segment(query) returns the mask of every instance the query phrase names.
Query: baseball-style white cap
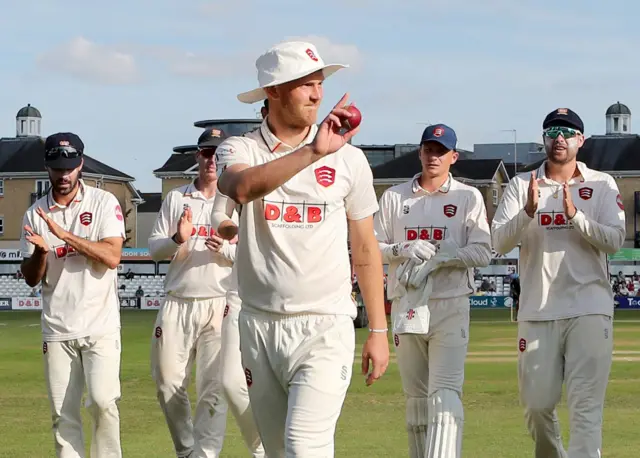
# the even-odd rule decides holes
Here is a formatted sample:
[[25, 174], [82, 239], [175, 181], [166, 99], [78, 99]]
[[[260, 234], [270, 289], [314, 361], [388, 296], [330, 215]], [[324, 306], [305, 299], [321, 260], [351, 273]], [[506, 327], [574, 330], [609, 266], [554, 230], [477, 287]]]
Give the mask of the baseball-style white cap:
[[325, 64], [314, 45], [306, 42], [284, 42], [273, 47], [267, 51], [256, 60], [259, 87], [253, 90], [239, 94], [237, 98], [242, 102], [251, 104], [266, 99], [266, 94], [263, 88], [275, 86], [307, 76], [322, 69], [325, 79], [343, 67], [347, 69], [348, 65], [338, 64]]

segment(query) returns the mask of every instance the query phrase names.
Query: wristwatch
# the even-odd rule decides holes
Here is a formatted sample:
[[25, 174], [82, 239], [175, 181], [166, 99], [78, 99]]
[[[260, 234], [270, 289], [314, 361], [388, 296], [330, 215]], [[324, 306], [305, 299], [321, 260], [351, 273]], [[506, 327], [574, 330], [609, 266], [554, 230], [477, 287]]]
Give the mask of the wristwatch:
[[177, 232], [170, 238], [178, 245], [180, 245], [184, 242], [179, 242], [177, 239], [177, 237], [178, 233]]

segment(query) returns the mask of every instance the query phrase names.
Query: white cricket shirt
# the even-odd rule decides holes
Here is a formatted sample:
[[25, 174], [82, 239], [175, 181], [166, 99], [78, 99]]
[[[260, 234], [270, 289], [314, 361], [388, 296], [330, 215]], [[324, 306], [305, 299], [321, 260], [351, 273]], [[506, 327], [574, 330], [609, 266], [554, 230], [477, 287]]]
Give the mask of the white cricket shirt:
[[[110, 269], [105, 265], [81, 255], [50, 232], [45, 222], [35, 211], [41, 207], [49, 217], [61, 227], [76, 236], [94, 242], [113, 237], [126, 237], [123, 212], [116, 197], [107, 191], [88, 186], [80, 179], [80, 188], [74, 200], [66, 207], [55, 203], [51, 192], [36, 201], [25, 213], [22, 224], [32, 226], [35, 233], [41, 235], [50, 248], [47, 258], [47, 267], [42, 282], [43, 311], [41, 318], [43, 337], [45, 341], [64, 341], [87, 337], [97, 337], [115, 332], [120, 329], [120, 306], [117, 290], [117, 269]], [[24, 258], [31, 257], [36, 247], [27, 241], [24, 231], [21, 237], [21, 250]]]
[[[349, 315], [355, 317], [356, 307], [351, 298], [350, 264], [348, 250], [348, 219], [357, 220], [372, 216], [378, 209], [371, 170], [363, 151], [348, 144], [334, 154], [329, 155], [301, 171], [282, 186], [263, 198], [243, 205], [240, 218], [237, 262], [239, 294], [244, 306], [282, 314], [308, 313]], [[216, 149], [219, 174], [227, 167], [236, 164], [258, 166], [283, 156], [311, 142], [315, 138], [317, 126], [312, 126], [306, 139], [295, 148], [281, 142], [269, 129], [265, 120], [259, 128], [240, 137], [231, 137]]]
[[[156, 261], [172, 258], [165, 279], [165, 293], [176, 297], [188, 299], [197, 298], [199, 299], [225, 297], [227, 289], [236, 288], [235, 276], [231, 275], [236, 246], [225, 241], [219, 253], [213, 252], [205, 246], [206, 239], [216, 233], [212, 223], [212, 210], [215, 196], [208, 199], [191, 183], [169, 192], [164, 200], [149, 239], [149, 248], [152, 258]], [[177, 230], [178, 223], [186, 206], [191, 207], [193, 228], [191, 238], [180, 246], [171, 239]], [[238, 219], [235, 213], [231, 219], [237, 224]]]
[[584, 163], [578, 162], [579, 176], [569, 181], [572, 200], [578, 211], [570, 222], [564, 212], [562, 185], [547, 178], [545, 172], [546, 161], [537, 171], [539, 194], [538, 210], [534, 218], [530, 218], [524, 210], [527, 201], [530, 173], [517, 175], [507, 186], [492, 222], [493, 244], [496, 251], [504, 255], [521, 242], [520, 257], [520, 280], [521, 292], [518, 319], [524, 321], [538, 321], [562, 319], [591, 314], [613, 315], [613, 295], [609, 280], [607, 265], [607, 253], [615, 253], [623, 244], [625, 237], [625, 215], [619, 190], [613, 178], [607, 174], [587, 168]]
[[[432, 299], [448, 299], [472, 294], [474, 290], [473, 267], [485, 267], [491, 259], [491, 235], [484, 202], [479, 191], [450, 177], [437, 191], [430, 193], [419, 186], [419, 174], [409, 181], [392, 187], [384, 192], [380, 200], [380, 210], [373, 219], [377, 239], [382, 244], [390, 245], [395, 243], [420, 239], [433, 242], [451, 239], [460, 247], [458, 255], [465, 263], [466, 268], [449, 266], [438, 269], [432, 273], [433, 285]], [[394, 291], [397, 283], [395, 272], [398, 266], [404, 262], [405, 258], [395, 258], [389, 262], [388, 291]]]

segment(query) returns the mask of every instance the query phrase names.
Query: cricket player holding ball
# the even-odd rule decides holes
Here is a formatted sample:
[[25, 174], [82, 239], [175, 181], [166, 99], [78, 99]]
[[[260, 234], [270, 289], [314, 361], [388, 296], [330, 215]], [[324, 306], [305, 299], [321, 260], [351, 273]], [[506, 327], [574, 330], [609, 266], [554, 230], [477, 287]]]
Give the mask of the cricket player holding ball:
[[[461, 458], [464, 414], [461, 398], [464, 379], [464, 367], [469, 336], [469, 297], [473, 292], [473, 268], [488, 266], [491, 260], [491, 237], [484, 202], [479, 191], [454, 179], [449, 170], [459, 157], [456, 150], [457, 137], [453, 129], [443, 124], [436, 124], [426, 128], [422, 135], [419, 153], [423, 170], [411, 180], [386, 190], [380, 200], [380, 210], [375, 217], [375, 230], [384, 261], [389, 264], [388, 290], [393, 298], [392, 311], [397, 359], [406, 400], [406, 418], [410, 458]], [[399, 285], [401, 281], [397, 272], [406, 272], [409, 277], [423, 278], [415, 282], [416, 295]]]
[[60, 458], [85, 458], [85, 448], [81, 412], [83, 392], [87, 386], [87, 404], [93, 420], [93, 435], [90, 451], [91, 458], [121, 458], [120, 423], [117, 402], [121, 397], [120, 378], [121, 339], [120, 334], [120, 305], [117, 292], [117, 270], [125, 237], [124, 215], [118, 201], [114, 195], [106, 191], [85, 185], [80, 176], [83, 165], [84, 143], [75, 133], [57, 133], [45, 139], [45, 163], [51, 184], [49, 192], [33, 204], [24, 215], [24, 231], [21, 238], [22, 263], [21, 270], [28, 285], [33, 287], [42, 281], [43, 298], [42, 327], [45, 376], [51, 408], [56, 456]]
[[[520, 268], [521, 292], [518, 319], [518, 369], [520, 397], [525, 409], [526, 424], [535, 444], [535, 457], [540, 458], [597, 458], [601, 457], [603, 404], [612, 360], [613, 342], [612, 324], [613, 296], [609, 281], [606, 255], [617, 252], [625, 240], [625, 213], [617, 185], [611, 176], [588, 168], [576, 159], [579, 148], [584, 144], [584, 125], [579, 116], [570, 109], [560, 108], [548, 114], [543, 123], [543, 136], [547, 159], [537, 170], [516, 176], [509, 184], [499, 205], [492, 224], [494, 249], [499, 253], [507, 253], [520, 243]], [[563, 381], [566, 385], [570, 427], [569, 452], [564, 450], [555, 407], [561, 399]]]
[[[315, 123], [323, 94], [322, 84], [325, 79], [344, 65], [325, 65], [313, 44], [301, 42], [287, 42], [275, 46], [256, 60], [260, 88], [237, 96], [244, 103], [255, 103], [269, 98], [269, 113], [260, 128], [241, 137], [228, 138], [218, 149], [219, 191], [241, 205], [237, 259], [239, 295], [242, 304], [239, 319], [240, 345], [252, 410], [268, 457], [333, 458], [335, 429], [352, 375], [355, 341], [353, 321], [357, 308], [351, 297], [350, 267], [348, 245], [350, 239], [355, 266], [370, 319], [371, 331], [363, 349], [362, 366], [369, 385], [382, 376], [388, 364], [389, 350], [383, 300], [383, 274], [380, 254], [373, 230], [373, 215], [378, 209], [370, 167], [363, 152], [347, 143], [359, 129], [344, 131], [342, 121], [353, 116], [345, 108], [347, 96], [343, 97], [318, 127]], [[370, 360], [374, 366], [369, 374]]]
[[[149, 239], [149, 247], [152, 258], [156, 261], [172, 258], [165, 280], [166, 299], [158, 312], [152, 338], [151, 364], [153, 378], [157, 387], [157, 396], [168, 426], [178, 458], [216, 458], [220, 455], [226, 430], [227, 404], [222, 391], [221, 369], [222, 323], [227, 291], [236, 287], [232, 269], [236, 247], [217, 235], [211, 221], [212, 207], [217, 187], [215, 151], [224, 139], [224, 133], [218, 129], [208, 128], [200, 135], [196, 156], [199, 176], [191, 183], [173, 190], [167, 194]], [[196, 366], [196, 382], [197, 402], [193, 422], [187, 390], [194, 362]]]

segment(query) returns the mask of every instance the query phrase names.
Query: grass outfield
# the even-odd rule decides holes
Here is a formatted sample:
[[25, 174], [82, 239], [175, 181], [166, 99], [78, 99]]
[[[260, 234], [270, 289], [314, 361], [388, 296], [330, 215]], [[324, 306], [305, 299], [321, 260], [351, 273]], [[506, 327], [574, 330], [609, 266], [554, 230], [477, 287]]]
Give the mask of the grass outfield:
[[[508, 312], [493, 310], [474, 310], [470, 335], [471, 339], [467, 361], [464, 399], [465, 409], [464, 456], [468, 458], [519, 458], [532, 455], [532, 442], [526, 432], [517, 399], [516, 366], [516, 324], [508, 322]], [[0, 457], [23, 458], [54, 457], [49, 408], [42, 372], [39, 314], [32, 312], [1, 312], [0, 320]], [[155, 397], [155, 390], [150, 376], [149, 350], [155, 312], [127, 311], [123, 313], [123, 358], [121, 375], [123, 397], [120, 403], [124, 457], [129, 458], [161, 458], [174, 456], [168, 432]], [[385, 377], [371, 388], [365, 387], [363, 377], [354, 376], [338, 427], [336, 457], [364, 458], [407, 457], [404, 423], [404, 403], [395, 357], [392, 352], [392, 362]], [[636, 422], [639, 416], [640, 382], [640, 312], [617, 313], [614, 328], [615, 353], [605, 412], [604, 443], [603, 456], [622, 458], [639, 456], [636, 448], [640, 446]], [[222, 457], [248, 457], [231, 414]], [[563, 402], [559, 412], [566, 439], [568, 425], [566, 408]], [[365, 333], [358, 329], [358, 359]], [[84, 411], [85, 429], [89, 438], [89, 418]]]

